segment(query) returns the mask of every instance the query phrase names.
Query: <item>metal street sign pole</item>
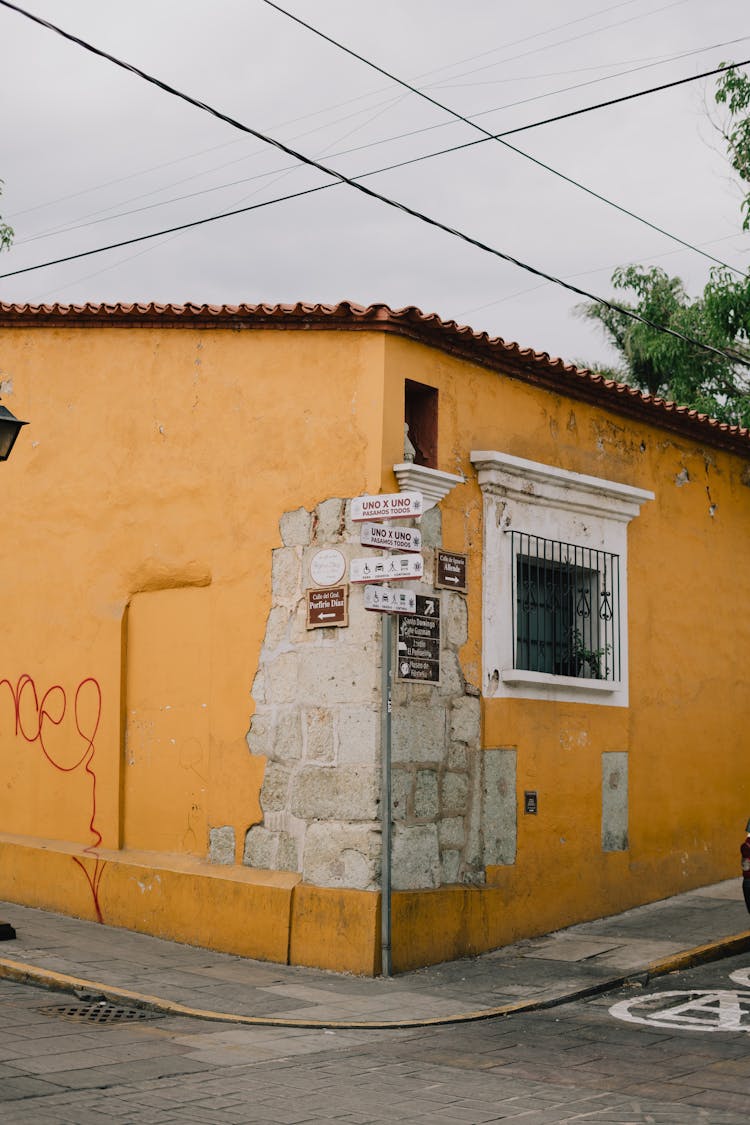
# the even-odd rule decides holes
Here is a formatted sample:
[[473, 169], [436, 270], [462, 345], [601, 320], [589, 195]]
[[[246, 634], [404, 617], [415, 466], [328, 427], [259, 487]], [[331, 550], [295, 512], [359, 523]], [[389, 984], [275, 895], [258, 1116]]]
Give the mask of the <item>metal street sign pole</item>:
[[[379, 610], [382, 615], [381, 700], [381, 810], [382, 832], [381, 885], [381, 971], [384, 976], [392, 976], [392, 794], [391, 775], [393, 670], [392, 663], [393, 640], [391, 612], [405, 612], [407, 599], [411, 600], [414, 595], [366, 585], [364, 601], [366, 609]], [[350, 581], [367, 583], [402, 578], [421, 578], [423, 572], [422, 559], [418, 552], [422, 542], [419, 532], [407, 531], [400, 534], [387, 530], [380, 536], [377, 529], [368, 528], [361, 533], [362, 546], [386, 548], [386, 553], [379, 563], [353, 559], [350, 565]], [[353, 521], [363, 523], [420, 518], [423, 513], [423, 496], [416, 491], [393, 494], [365, 495], [351, 500], [351, 517]], [[393, 556], [390, 547], [400, 547], [415, 554]]]
[[381, 691], [381, 807], [382, 829], [381, 890], [381, 969], [383, 976], [392, 976], [391, 935], [392, 928], [391, 907], [391, 757], [392, 735], [392, 622], [391, 613], [382, 614], [382, 668]]

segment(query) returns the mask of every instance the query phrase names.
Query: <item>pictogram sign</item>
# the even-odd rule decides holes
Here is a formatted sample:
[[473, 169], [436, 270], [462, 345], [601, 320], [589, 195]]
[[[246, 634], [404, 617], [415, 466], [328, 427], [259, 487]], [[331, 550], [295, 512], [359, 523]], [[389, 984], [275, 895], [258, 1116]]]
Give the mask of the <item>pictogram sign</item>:
[[355, 583], [367, 583], [383, 581], [417, 579], [423, 577], [423, 559], [421, 555], [413, 554], [403, 554], [403, 555], [357, 558], [352, 559], [350, 565], [350, 582]]
[[385, 588], [368, 584], [364, 591], [364, 608], [367, 610], [398, 614], [413, 613], [416, 607], [416, 595], [413, 591]]

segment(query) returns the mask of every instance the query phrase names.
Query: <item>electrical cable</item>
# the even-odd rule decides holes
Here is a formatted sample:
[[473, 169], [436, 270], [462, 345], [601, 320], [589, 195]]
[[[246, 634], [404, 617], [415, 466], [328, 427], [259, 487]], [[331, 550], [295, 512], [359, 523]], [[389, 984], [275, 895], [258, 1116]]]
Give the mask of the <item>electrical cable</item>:
[[328, 35], [272, 0], [260, 0], [267, 6], [278, 12], [323, 40], [435, 107], [483, 134], [486, 139], [492, 140], [596, 199], [715, 263], [744, 278], [749, 275], [708, 253], [592, 189], [541, 160], [513, 145], [501, 137], [497, 137], [468, 117], [453, 109]]
[[[181, 202], [227, 188], [251, 182], [255, 179], [261, 179], [298, 167], [299, 161], [295, 161], [294, 165], [289, 165], [281, 169], [273, 169], [242, 180], [234, 181], [214, 187], [204, 189], [184, 195], [153, 203], [101, 218], [90, 219], [78, 224], [71, 224], [67, 226], [42, 232], [26, 239], [16, 240], [14, 244], [18, 246], [24, 245], [43, 237], [50, 237], [60, 233], [68, 233], [72, 231], [107, 222], [137, 214], [163, 206], [171, 205], [172, 203]], [[360, 180], [376, 174], [391, 171], [434, 158], [439, 156], [452, 154], [484, 143], [490, 140], [494, 140], [502, 142], [504, 137], [513, 134], [535, 128], [540, 124], [546, 124], [557, 119], [546, 119], [541, 122], [535, 122], [496, 134], [484, 133], [481, 140], [465, 142], [400, 162], [394, 164], [383, 166], [378, 169], [352, 177], [353, 180]], [[743, 277], [747, 275], [722, 260], [704, 252], [697, 248], [692, 244], [670, 233], [647, 220], [613, 202], [606, 199], [591, 189], [585, 188], [576, 181], [569, 181], [598, 198], [655, 230], [691, 250], [695, 251], [710, 260]], [[415, 130], [383, 140], [376, 141], [335, 152], [331, 155], [335, 158], [361, 152], [388, 142], [402, 139], [439, 128], [444, 128], [447, 123], [443, 122], [423, 129]], [[510, 149], [523, 155], [546, 169], [548, 166], [508, 144]], [[214, 218], [218, 219], [242, 213], [241, 208], [233, 211], [218, 213]], [[745, 61], [725, 67], [720, 67], [710, 74], [746, 65]], [[66, 259], [57, 259], [53, 262], [40, 264], [40, 266], [31, 268], [43, 268], [47, 264], [57, 264]], [[548, 168], [563, 180], [570, 179], [556, 170]], [[641, 97], [654, 92], [654, 88], [650, 88], [641, 92]], [[705, 74], [701, 74], [685, 81], [694, 81], [706, 76]], [[603, 104], [608, 105], [617, 104], [618, 98]], [[284, 196], [281, 201], [285, 201], [294, 196]], [[168, 233], [181, 228], [167, 228]], [[128, 244], [124, 243], [112, 244], [116, 246]], [[626, 100], [634, 95], [625, 95]], [[156, 233], [148, 237], [157, 237]], [[188, 229], [189, 224], [181, 229]], [[141, 196], [137, 196], [133, 199], [143, 198]], [[672, 58], [678, 58], [684, 56], [675, 56]], [[270, 204], [276, 200], [269, 200]], [[186, 177], [188, 180], [195, 177]], [[482, 111], [486, 113], [495, 111]], [[227, 146], [214, 146], [218, 148]], [[600, 106], [590, 108], [602, 108]]]
[[[401, 213], [405, 214], [530, 273], [611, 310], [721, 358], [750, 368], [750, 360], [695, 339], [681, 332], [655, 322], [615, 303], [565, 281], [417, 210], [402, 202], [386, 196], [292, 148], [276, 138], [267, 135], [147, 73], [134, 65], [124, 61], [6, 0], [0, 0], [1, 5], [43, 26], [97, 56], [129, 72], [169, 94], [205, 112], [228, 125], [267, 143], [306, 165]], [[34, 266], [0, 275], [6, 277], [30, 271]], [[115, 244], [107, 249], [144, 240], [148, 235], [141, 238]], [[84, 254], [70, 256], [67, 260], [88, 255]], [[719, 69], [734, 69], [737, 64]], [[171, 233], [180, 226], [161, 233]], [[314, 188], [303, 194], [313, 193]]]

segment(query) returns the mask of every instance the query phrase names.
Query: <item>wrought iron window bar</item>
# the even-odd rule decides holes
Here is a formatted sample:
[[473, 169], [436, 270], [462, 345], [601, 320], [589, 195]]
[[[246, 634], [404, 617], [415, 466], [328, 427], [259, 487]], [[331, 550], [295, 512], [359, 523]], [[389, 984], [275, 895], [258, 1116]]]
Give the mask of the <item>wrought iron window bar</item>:
[[513, 601], [513, 642], [514, 668], [580, 678], [619, 681], [621, 677], [619, 556], [613, 553], [517, 531], [509, 531], [512, 551]]

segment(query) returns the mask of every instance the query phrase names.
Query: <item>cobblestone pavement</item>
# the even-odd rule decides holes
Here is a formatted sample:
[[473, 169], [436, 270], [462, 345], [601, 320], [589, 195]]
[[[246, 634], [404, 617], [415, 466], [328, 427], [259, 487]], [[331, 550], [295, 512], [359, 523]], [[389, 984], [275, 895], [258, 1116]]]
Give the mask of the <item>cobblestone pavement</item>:
[[[387, 1122], [452, 1125], [502, 1121], [530, 1125], [577, 1122], [581, 1125], [744, 1125], [750, 1084], [750, 987], [750, 956], [745, 954], [606, 995], [541, 1011], [472, 1023], [408, 1030], [352, 1031], [251, 1027], [107, 1007], [94, 996], [72, 997], [23, 984], [0, 980], [0, 1120], [3, 1125], [84, 1125], [107, 1122], [165, 1125], [206, 1122], [306, 1125], [333, 1121], [358, 1125], [380, 1125]], [[660, 1005], [648, 997], [667, 992], [676, 1029], [649, 1023]], [[615, 1004], [646, 1015], [643, 1022], [627, 1022], [610, 1011]], [[713, 1031], [720, 1006], [732, 1029]], [[689, 1013], [677, 993], [693, 999]], [[88, 1008], [74, 1020], [70, 1009]]]

